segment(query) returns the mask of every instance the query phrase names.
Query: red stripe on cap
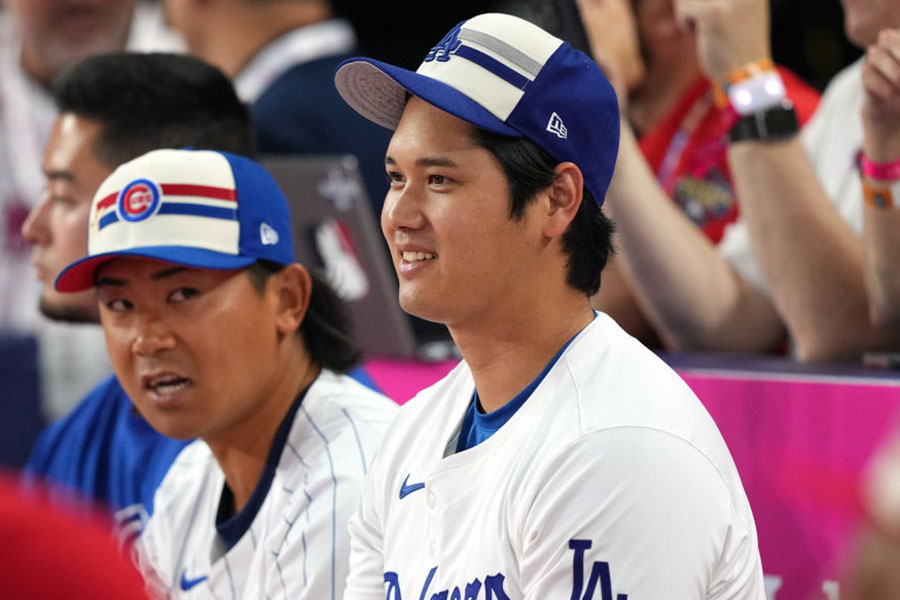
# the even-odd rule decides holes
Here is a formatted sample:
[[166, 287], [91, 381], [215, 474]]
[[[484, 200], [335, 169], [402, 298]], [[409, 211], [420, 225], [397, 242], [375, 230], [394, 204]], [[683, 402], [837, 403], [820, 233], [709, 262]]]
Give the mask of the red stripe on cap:
[[224, 188], [209, 186], [186, 184], [161, 184], [163, 194], [177, 196], [191, 196], [232, 201], [236, 201], [235, 189]]
[[119, 192], [117, 191], [105, 197], [98, 202], [96, 210], [99, 211], [112, 205], [116, 202]]

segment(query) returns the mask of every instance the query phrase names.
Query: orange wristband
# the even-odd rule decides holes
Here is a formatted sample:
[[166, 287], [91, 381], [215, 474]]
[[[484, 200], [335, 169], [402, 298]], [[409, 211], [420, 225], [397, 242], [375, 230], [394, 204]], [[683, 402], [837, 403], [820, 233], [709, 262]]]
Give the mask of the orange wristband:
[[748, 63], [730, 72], [725, 78], [725, 82], [711, 81], [715, 103], [719, 109], [723, 109], [729, 106], [730, 102], [727, 92], [728, 87], [764, 73], [775, 70], [775, 65], [771, 59], [762, 59]]
[[867, 205], [880, 209], [895, 209], [900, 208], [894, 199], [892, 191], [890, 187], [874, 185], [864, 178], [862, 180], [862, 187], [864, 200]]

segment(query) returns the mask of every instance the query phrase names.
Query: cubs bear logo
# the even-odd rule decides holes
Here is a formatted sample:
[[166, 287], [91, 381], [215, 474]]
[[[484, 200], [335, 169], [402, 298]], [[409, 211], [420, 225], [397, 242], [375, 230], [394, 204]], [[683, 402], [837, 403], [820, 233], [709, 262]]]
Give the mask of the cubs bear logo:
[[133, 222], [141, 221], [153, 215], [159, 206], [160, 196], [159, 188], [151, 181], [144, 178], [133, 181], [123, 188], [118, 197], [117, 211], [122, 219]]

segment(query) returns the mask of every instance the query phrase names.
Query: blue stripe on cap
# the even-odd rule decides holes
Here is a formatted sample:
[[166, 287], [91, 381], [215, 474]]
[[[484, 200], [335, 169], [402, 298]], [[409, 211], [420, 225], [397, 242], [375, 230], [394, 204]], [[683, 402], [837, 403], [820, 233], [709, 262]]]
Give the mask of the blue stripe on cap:
[[169, 203], [163, 203], [157, 214], [182, 215], [199, 216], [230, 220], [237, 220], [237, 211], [234, 209], [195, 204]]
[[119, 220], [117, 215], [115, 211], [111, 211], [106, 215], [101, 218], [98, 223], [98, 230], [102, 230], [106, 226], [116, 222]]
[[493, 74], [519, 89], [524, 89], [530, 80], [514, 70], [488, 55], [474, 48], [464, 45], [460, 45], [454, 53], [457, 56], [463, 57], [487, 70]]

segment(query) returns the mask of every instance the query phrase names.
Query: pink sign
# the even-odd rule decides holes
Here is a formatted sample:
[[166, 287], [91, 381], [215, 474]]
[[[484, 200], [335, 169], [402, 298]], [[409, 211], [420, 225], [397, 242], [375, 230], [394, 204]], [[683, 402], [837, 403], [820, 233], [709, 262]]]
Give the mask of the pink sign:
[[900, 381], [856, 379], [839, 380], [778, 376], [749, 378], [743, 375], [680, 372], [701, 399], [719, 427], [737, 465], [754, 512], [764, 569], [771, 587], [769, 597], [779, 600], [837, 599], [837, 582], [860, 517], [860, 477], [875, 449], [893, 429], [900, 400]]
[[[861, 474], [874, 451], [894, 427], [900, 402], [900, 379], [832, 378], [813, 376], [717, 371], [694, 371], [686, 369], [679, 371], [713, 416], [732, 453], [754, 511], [769, 600], [836, 600], [840, 597], [838, 580], [860, 516], [859, 490]], [[437, 381], [454, 367], [457, 361], [430, 363], [378, 360], [366, 364], [367, 372], [386, 394], [402, 404], [419, 390]]]

